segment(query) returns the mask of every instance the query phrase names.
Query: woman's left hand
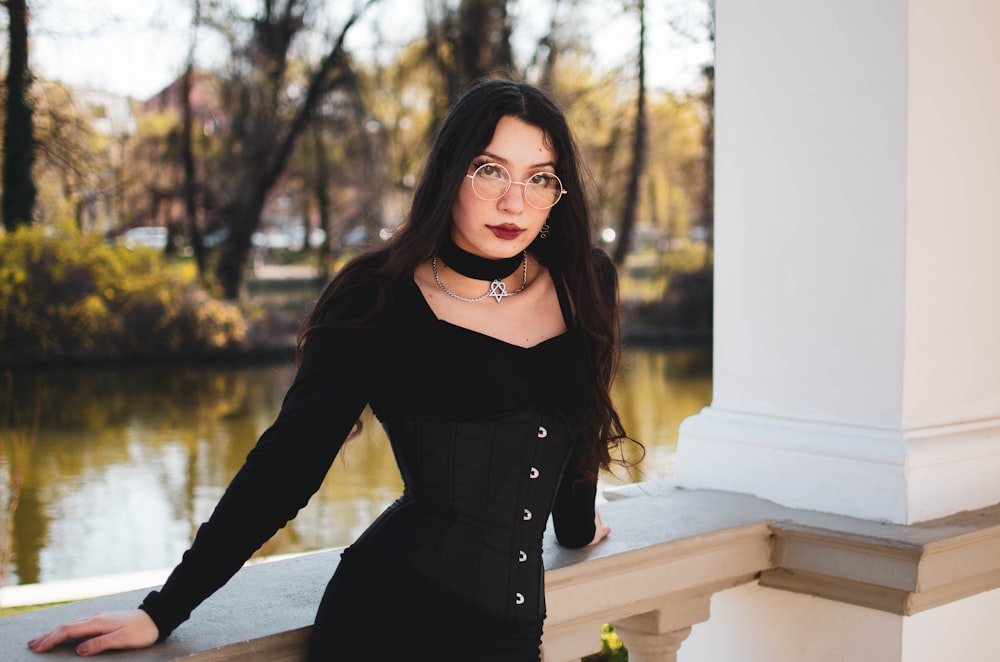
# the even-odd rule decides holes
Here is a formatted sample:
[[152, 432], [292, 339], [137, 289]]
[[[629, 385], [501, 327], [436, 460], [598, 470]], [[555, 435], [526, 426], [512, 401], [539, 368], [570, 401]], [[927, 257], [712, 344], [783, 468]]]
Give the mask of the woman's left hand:
[[609, 535], [611, 530], [610, 527], [603, 524], [599, 513], [595, 508], [595, 532], [594, 539], [589, 544], [589, 546], [593, 546]]

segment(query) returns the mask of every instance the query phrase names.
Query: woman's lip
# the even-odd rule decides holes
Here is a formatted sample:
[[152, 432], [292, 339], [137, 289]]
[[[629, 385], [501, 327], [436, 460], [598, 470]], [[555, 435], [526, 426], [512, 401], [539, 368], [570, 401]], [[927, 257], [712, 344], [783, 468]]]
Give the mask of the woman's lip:
[[502, 224], [504, 225], [490, 226], [486, 226], [499, 238], [509, 240], [515, 239], [521, 235], [524, 231], [524, 229], [512, 224]]

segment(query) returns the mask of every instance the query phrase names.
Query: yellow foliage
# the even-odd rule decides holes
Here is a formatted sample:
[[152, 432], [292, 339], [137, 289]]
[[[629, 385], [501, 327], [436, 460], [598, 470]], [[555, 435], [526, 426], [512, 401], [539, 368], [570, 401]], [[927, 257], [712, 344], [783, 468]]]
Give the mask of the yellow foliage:
[[36, 226], [0, 236], [0, 355], [22, 359], [78, 356], [87, 353], [115, 356], [183, 351], [192, 352], [236, 347], [246, 339], [246, 321], [236, 305], [214, 299], [196, 285], [193, 278], [180, 276], [153, 251], [131, 251], [123, 247], [107, 245], [95, 237], [73, 232], [59, 234]]

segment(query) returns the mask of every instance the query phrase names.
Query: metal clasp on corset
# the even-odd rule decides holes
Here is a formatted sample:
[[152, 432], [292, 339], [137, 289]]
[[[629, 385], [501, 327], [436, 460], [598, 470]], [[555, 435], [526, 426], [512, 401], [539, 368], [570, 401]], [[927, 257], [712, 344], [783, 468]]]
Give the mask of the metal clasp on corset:
[[354, 547], [366, 547], [404, 563], [479, 607], [505, 619], [527, 622], [540, 619], [544, 613], [543, 572], [540, 553], [542, 536], [572, 445], [568, 423], [559, 413], [535, 407], [484, 420], [460, 421], [415, 418], [387, 423], [387, 429], [406, 486], [404, 498], [361, 537]]

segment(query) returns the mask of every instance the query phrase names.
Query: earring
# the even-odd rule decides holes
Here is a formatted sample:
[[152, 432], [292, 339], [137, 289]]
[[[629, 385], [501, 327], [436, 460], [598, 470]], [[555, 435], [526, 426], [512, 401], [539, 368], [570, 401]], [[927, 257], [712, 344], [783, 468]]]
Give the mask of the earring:
[[549, 233], [550, 229], [549, 223], [545, 222], [542, 227], [539, 233], [539, 237], [542, 239], [546, 239]]

